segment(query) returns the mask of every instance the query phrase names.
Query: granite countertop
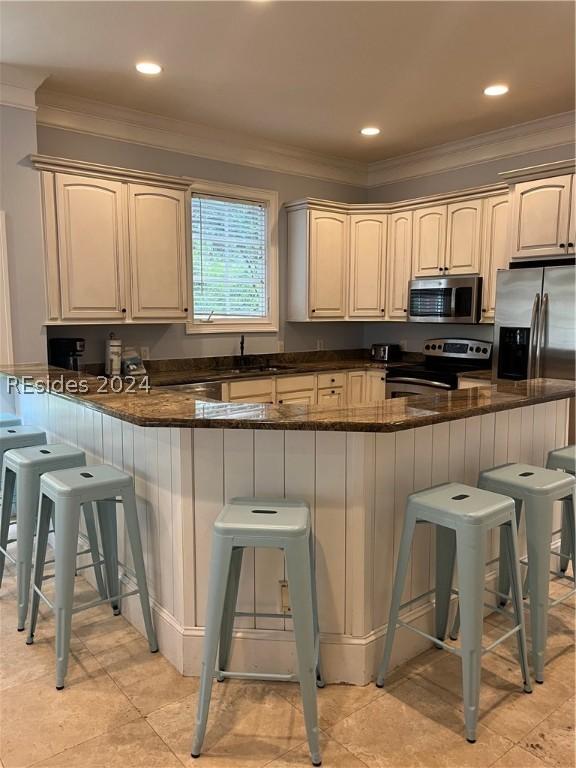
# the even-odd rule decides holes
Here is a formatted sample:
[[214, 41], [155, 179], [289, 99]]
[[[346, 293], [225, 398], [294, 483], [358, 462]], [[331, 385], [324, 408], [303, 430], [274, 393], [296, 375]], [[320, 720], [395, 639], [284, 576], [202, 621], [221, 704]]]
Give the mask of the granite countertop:
[[97, 379], [80, 374], [39, 365], [1, 366], [0, 372], [20, 379], [27, 375], [40, 387], [51, 389], [61, 376], [75, 386], [86, 380], [87, 392], [55, 394], [81, 403], [116, 418], [142, 426], [159, 427], [197, 427], [348, 431], [391, 432], [571, 397], [575, 396], [575, 382], [571, 380], [537, 379], [515, 382], [501, 380], [472, 388], [435, 394], [385, 400], [375, 403], [334, 408], [321, 406], [244, 404], [200, 400], [189, 393], [151, 388], [149, 392], [142, 391], [100, 394], [96, 392]]
[[485, 370], [480, 370], [474, 371], [470, 370], [461, 372], [457, 374], [458, 378], [462, 378], [475, 379], [486, 381], [491, 381], [493, 376], [492, 369], [487, 369]]

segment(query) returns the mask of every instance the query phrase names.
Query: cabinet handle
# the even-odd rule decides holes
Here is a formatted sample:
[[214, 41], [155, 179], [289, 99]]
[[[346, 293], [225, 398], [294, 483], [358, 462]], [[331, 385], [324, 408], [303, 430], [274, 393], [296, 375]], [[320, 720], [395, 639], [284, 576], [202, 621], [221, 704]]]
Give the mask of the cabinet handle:
[[570, 242], [568, 242], [568, 246], [569, 248], [573, 248], [574, 247], [574, 243]]
[[335, 394], [335, 390], [331, 390], [331, 394]]
[[125, 314], [127, 313], [127, 309], [126, 308], [122, 308], [121, 311], [124, 315]]
[[283, 402], [283, 400], [281, 399], [277, 402], [280, 404], [284, 403]]
[[316, 309], [312, 309], [311, 312], [314, 313], [316, 312]]
[[564, 248], [567, 246], [563, 243], [560, 243], [559, 246], [560, 248]]
[[384, 310], [386, 309], [382, 308], [380, 309], [381, 313], [383, 313], [386, 311]]
[[482, 312], [485, 313], [487, 312], [487, 309], [486, 308], [482, 308]]
[[187, 307], [183, 309], [184, 313], [188, 313], [189, 309]]
[[332, 378], [331, 381], [331, 383], [335, 383], [335, 379]]
[[385, 377], [381, 377], [381, 381], [385, 381], [386, 380]]
[[403, 311], [405, 313], [407, 313], [407, 308], [404, 308]]

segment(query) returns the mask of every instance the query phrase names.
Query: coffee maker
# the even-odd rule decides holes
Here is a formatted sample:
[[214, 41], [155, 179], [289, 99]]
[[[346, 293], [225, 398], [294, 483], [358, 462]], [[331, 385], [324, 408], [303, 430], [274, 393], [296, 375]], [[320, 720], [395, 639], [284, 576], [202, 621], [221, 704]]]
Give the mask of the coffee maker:
[[49, 365], [72, 370], [79, 371], [79, 360], [82, 356], [85, 350], [85, 341], [83, 338], [63, 337], [61, 338], [54, 338], [49, 340], [48, 361]]

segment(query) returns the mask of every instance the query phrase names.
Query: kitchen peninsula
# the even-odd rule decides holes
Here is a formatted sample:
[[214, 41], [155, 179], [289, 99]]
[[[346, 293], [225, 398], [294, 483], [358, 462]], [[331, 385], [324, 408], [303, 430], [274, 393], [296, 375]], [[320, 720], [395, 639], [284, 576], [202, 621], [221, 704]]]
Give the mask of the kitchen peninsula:
[[[202, 643], [212, 523], [227, 499], [238, 495], [281, 496], [305, 499], [311, 507], [315, 539], [323, 663], [328, 681], [364, 684], [370, 679], [386, 627], [393, 573], [407, 494], [447, 480], [475, 483], [479, 470], [513, 460], [542, 465], [548, 451], [566, 444], [569, 399], [574, 397], [574, 382], [545, 379], [496, 383], [424, 397], [400, 398], [343, 407], [225, 403], [198, 399], [190, 393], [152, 388], [149, 392], [96, 394], [96, 380], [85, 376], [89, 390], [82, 394], [56, 394], [46, 383], [62, 374], [72, 382], [82, 375], [38, 365], [2, 367], [0, 406], [45, 429], [50, 441], [66, 441], [86, 451], [88, 463], [105, 461], [134, 475], [149, 580], [161, 651], [185, 675], [198, 674]], [[290, 619], [238, 619], [233, 652], [237, 666], [252, 670], [293, 671], [295, 656]], [[280, 552], [258, 551], [245, 556], [238, 610], [277, 613], [281, 604], [279, 583], [285, 578]], [[407, 600], [429, 589], [434, 556], [430, 531], [424, 526], [418, 531], [407, 590]], [[425, 642], [408, 634], [397, 645], [396, 663], [421, 651]], [[420, 627], [429, 630], [432, 604], [425, 598], [410, 608]], [[27, 376], [37, 383], [29, 393], [8, 391], [8, 384]], [[140, 626], [139, 606], [129, 597], [122, 611], [129, 621]], [[129, 591], [133, 574], [128, 560], [122, 580]], [[119, 546], [124, 557], [123, 523], [119, 515]]]

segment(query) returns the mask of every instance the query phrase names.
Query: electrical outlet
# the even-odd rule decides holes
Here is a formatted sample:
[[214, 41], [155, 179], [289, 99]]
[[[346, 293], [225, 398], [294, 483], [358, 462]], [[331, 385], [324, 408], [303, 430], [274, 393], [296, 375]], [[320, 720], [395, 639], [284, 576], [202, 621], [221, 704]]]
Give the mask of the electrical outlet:
[[284, 341], [285, 340], [278, 339], [277, 342], [277, 352], [280, 353], [284, 353], [285, 348]]
[[279, 580], [279, 593], [280, 613], [291, 613], [290, 599], [288, 586], [288, 582], [285, 580]]
[[150, 360], [150, 348], [147, 346], [141, 346], [140, 351], [142, 361], [143, 360]]
[[319, 350], [324, 350], [324, 340], [321, 338], [317, 338], [316, 341], [316, 349]]

